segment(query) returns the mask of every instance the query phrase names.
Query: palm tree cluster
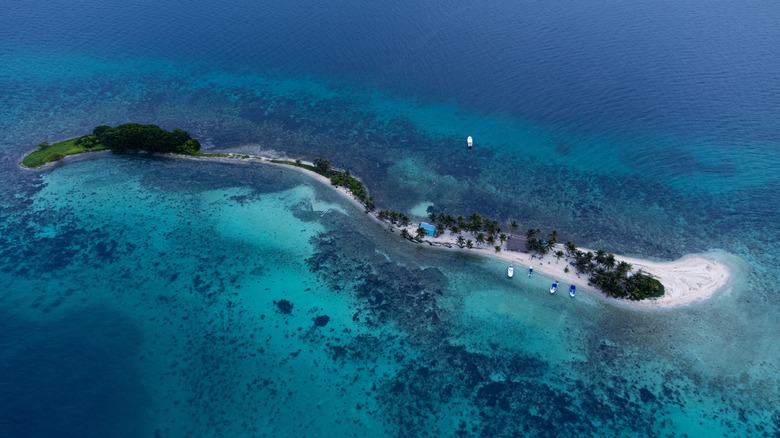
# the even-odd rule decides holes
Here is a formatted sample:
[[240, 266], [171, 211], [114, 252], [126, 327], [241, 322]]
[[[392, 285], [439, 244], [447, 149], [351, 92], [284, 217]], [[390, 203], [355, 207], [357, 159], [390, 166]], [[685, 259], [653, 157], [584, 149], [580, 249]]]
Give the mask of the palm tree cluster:
[[313, 165], [306, 164], [299, 159], [294, 161], [284, 160], [271, 160], [271, 162], [281, 164], [286, 164], [306, 169], [312, 171], [328, 178], [334, 186], [342, 186], [348, 189], [363, 205], [367, 212], [375, 210], [375, 202], [373, 198], [369, 196], [366, 186], [359, 180], [351, 175], [348, 170], [341, 171], [333, 169], [331, 163], [325, 158], [318, 157], [313, 160]]
[[352, 176], [348, 170], [343, 171], [331, 170], [328, 176], [334, 186], [344, 186], [364, 205], [367, 211], [373, 211], [375, 207], [375, 201], [368, 194], [367, 189], [363, 183], [356, 178]]
[[[494, 247], [497, 241], [504, 242], [508, 236], [500, 231], [502, 231], [497, 220], [483, 218], [479, 213], [473, 213], [467, 219], [460, 215], [456, 216], [443, 212], [431, 212], [427, 218], [436, 226], [437, 230], [449, 230], [453, 235], [458, 235], [457, 244], [461, 247], [465, 247], [472, 248], [474, 244], [489, 244]], [[462, 236], [462, 233], [467, 233], [473, 236], [473, 241]]]
[[[540, 228], [531, 228], [526, 233], [526, 244], [528, 249], [543, 255], [552, 250], [558, 239], [558, 233], [556, 230], [552, 230], [548, 235], [546, 241], [541, 237], [542, 231]], [[561, 257], [556, 254], [556, 256]]]
[[590, 274], [589, 284], [597, 287], [610, 296], [616, 298], [626, 298], [632, 300], [639, 300], [663, 296], [665, 290], [663, 284], [657, 279], [642, 273], [631, 273], [632, 265], [624, 261], [617, 262], [614, 255], [603, 250], [599, 250], [594, 253], [590, 251], [584, 252], [579, 250], [567, 241], [567, 250], [574, 258], [573, 264], [578, 271]]
[[411, 222], [409, 218], [406, 214], [389, 210], [378, 210], [377, 217], [381, 220], [385, 220], [390, 222], [391, 224], [403, 227], [407, 227]]

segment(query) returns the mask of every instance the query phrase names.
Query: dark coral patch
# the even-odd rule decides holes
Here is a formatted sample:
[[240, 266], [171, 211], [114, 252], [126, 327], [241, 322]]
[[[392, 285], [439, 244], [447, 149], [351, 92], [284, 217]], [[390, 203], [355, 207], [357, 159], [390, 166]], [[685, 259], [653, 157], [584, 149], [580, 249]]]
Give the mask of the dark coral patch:
[[330, 317], [326, 315], [322, 315], [315, 318], [314, 319], [314, 325], [318, 327], [323, 327], [327, 325], [330, 320]]
[[291, 314], [293, 307], [293, 303], [287, 300], [282, 299], [284, 300], [274, 301], [274, 303], [277, 307], [278, 311], [284, 314]]

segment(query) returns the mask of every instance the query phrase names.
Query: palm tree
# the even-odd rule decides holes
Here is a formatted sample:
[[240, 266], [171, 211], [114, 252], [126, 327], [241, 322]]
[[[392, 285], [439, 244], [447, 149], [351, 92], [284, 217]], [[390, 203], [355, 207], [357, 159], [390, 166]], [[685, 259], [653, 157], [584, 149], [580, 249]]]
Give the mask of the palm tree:
[[467, 249], [468, 247], [469, 249], [473, 248], [473, 243], [470, 238], [466, 242]]
[[577, 249], [574, 243], [573, 243], [569, 241], [565, 244], [566, 249], [569, 254], [569, 255], [573, 255], [576, 253]]
[[477, 232], [482, 229], [482, 216], [477, 213], [473, 213], [470, 217], [470, 228], [473, 232]]
[[557, 243], [558, 233], [555, 229], [549, 233], [548, 238], [548, 244], [551, 248], [552, 247]]
[[498, 224], [496, 221], [492, 220], [485, 220], [484, 223], [484, 227], [485, 231], [489, 234], [495, 234], [499, 231]]
[[499, 236], [499, 238], [502, 243], [506, 241], [508, 237], [506, 234], [502, 233]]
[[475, 238], [477, 244], [481, 244], [485, 242], [485, 237], [484, 233], [481, 232], [477, 234]]
[[495, 246], [495, 252], [497, 253], [501, 252], [501, 246], [499, 245], [500, 246]]
[[404, 238], [408, 238], [409, 236], [409, 234], [406, 228], [402, 228], [401, 231], [401, 236]]
[[491, 234], [487, 237], [486, 241], [490, 244], [492, 245], [494, 244], [496, 240], [494, 235], [492, 234]]
[[616, 270], [615, 271], [616, 275], [620, 278], [625, 278], [627, 274], [632, 268], [632, 266], [628, 263], [624, 261], [620, 261], [617, 266]]
[[428, 217], [431, 222], [436, 222], [437, 214], [434, 212], [432, 212], [428, 214]]
[[599, 264], [604, 264], [606, 257], [606, 253], [605, 251], [600, 249], [601, 250], [597, 250], [595, 258], [595, 261]]
[[512, 220], [509, 225], [511, 230], [513, 234], [514, 233], [518, 230], [519, 226], [518, 222], [516, 220]]
[[420, 227], [416, 229], [416, 237], [418, 240], [422, 240], [426, 235], [426, 231], [424, 228]]
[[459, 235], [456, 241], [459, 247], [463, 248], [465, 244], [465, 238], [461, 235]]
[[564, 252], [560, 250], [558, 250], [555, 254], [555, 255], [557, 259], [556, 264], [557, 264], [561, 257], [562, 258], [564, 256]]
[[614, 254], [610, 253], [606, 255], [605, 260], [605, 264], [607, 268], [612, 269], [614, 268], [616, 264], [616, 260]]

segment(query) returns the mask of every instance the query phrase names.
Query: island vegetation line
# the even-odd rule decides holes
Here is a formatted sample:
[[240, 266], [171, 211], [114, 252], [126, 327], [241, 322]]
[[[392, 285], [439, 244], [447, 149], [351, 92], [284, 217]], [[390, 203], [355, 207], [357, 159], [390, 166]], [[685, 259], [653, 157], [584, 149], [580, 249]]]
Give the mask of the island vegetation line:
[[[381, 221], [400, 228], [402, 238], [419, 243], [425, 241], [427, 230], [420, 226], [408, 232], [412, 222], [406, 214], [390, 210], [377, 210], [375, 202], [362, 182], [348, 171], [335, 169], [327, 159], [318, 157], [311, 163], [295, 160], [272, 159], [245, 154], [215, 153], [201, 153], [199, 142], [180, 128], [169, 132], [156, 125], [147, 125], [128, 123], [113, 127], [103, 125], [96, 127], [91, 134], [51, 144], [41, 143], [38, 149], [26, 155], [21, 164], [29, 169], [60, 160], [66, 156], [105, 150], [118, 154], [142, 151], [149, 153], [168, 153], [202, 158], [261, 159], [273, 163], [298, 167], [325, 177], [336, 187], [343, 187], [371, 214]], [[601, 290], [610, 297], [639, 300], [664, 296], [665, 287], [658, 279], [641, 272], [632, 272], [632, 266], [624, 261], [617, 262], [614, 255], [601, 250], [595, 252], [579, 250], [572, 242], [558, 244], [558, 232], [554, 230], [543, 236], [541, 228], [531, 228], [525, 234], [525, 248], [536, 256], [542, 257], [549, 252], [558, 259], [566, 257], [568, 263], [580, 273], [588, 275], [588, 284]], [[431, 212], [428, 217], [440, 233], [448, 230], [455, 238], [457, 247], [471, 249], [476, 244], [489, 244], [494, 246], [496, 253], [502, 251], [502, 244], [510, 238], [519, 238], [503, 233], [498, 221], [474, 213], [467, 217], [442, 212]], [[507, 224], [512, 233], [518, 232], [518, 222], [513, 220]], [[567, 265], [564, 272], [570, 272]]]

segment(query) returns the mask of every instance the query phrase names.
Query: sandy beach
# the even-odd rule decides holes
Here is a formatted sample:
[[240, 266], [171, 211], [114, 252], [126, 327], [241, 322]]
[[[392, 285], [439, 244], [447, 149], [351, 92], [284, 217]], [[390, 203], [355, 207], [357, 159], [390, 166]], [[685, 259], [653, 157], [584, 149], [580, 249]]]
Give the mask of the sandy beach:
[[[616, 262], [624, 261], [632, 265], [634, 273], [640, 270], [645, 274], [649, 274], [659, 279], [665, 288], [665, 295], [657, 299], [635, 301], [609, 298], [600, 291], [588, 284], [588, 276], [584, 274], [578, 275], [575, 269], [565, 257], [558, 259], [550, 253], [540, 258], [525, 252], [506, 251], [503, 244], [501, 252], [496, 252], [494, 247], [488, 244], [474, 245], [472, 249], [461, 248], [456, 244], [457, 236], [448, 231], [437, 237], [426, 236], [419, 244], [452, 251], [467, 251], [471, 253], [504, 261], [514, 265], [516, 276], [527, 275], [528, 268], [533, 267], [534, 271], [562, 282], [560, 293], [568, 293], [568, 284], [575, 284], [579, 290], [587, 290], [605, 297], [609, 301], [642, 308], [666, 308], [690, 304], [706, 299], [727, 288], [732, 275], [731, 267], [722, 260], [710, 254], [691, 254], [674, 261], [658, 262], [623, 256], [615, 255]], [[237, 162], [258, 162], [279, 166], [301, 172], [334, 189], [357, 208], [364, 210], [364, 205], [344, 187], [334, 187], [328, 178], [306, 169], [285, 164], [273, 163], [269, 157], [251, 155], [247, 158], [241, 158], [243, 154], [237, 154], [233, 157], [221, 158], [192, 158], [212, 161]], [[401, 227], [395, 227], [380, 219], [373, 213], [369, 215], [379, 223], [390, 227], [400, 235]], [[413, 223], [406, 228], [409, 235], [414, 235], [420, 223]], [[556, 249], [564, 250], [563, 245], [557, 244]], [[294, 161], [294, 159], [279, 157], [278, 159]], [[586, 248], [578, 248], [583, 251], [593, 251]], [[570, 272], [563, 272], [568, 265]], [[302, 162], [311, 165], [314, 163]]]
[[[636, 301], [608, 298], [611, 301], [623, 303], [631, 306], [650, 307], [671, 307], [689, 304], [706, 299], [727, 287], [732, 275], [730, 266], [712, 254], [689, 254], [675, 261], [658, 262], [623, 256], [615, 255], [616, 262], [624, 261], [632, 265], [633, 271], [651, 275], [659, 279], [665, 288], [665, 294], [661, 298]], [[496, 252], [494, 247], [485, 244], [475, 245], [473, 249], [460, 248], [456, 243], [457, 237], [448, 232], [435, 238], [428, 236], [422, 242], [455, 251], [466, 251], [505, 261], [514, 265], [516, 275], [527, 275], [528, 268], [532, 267], [536, 273], [540, 273], [562, 282], [561, 289], [563, 293], [568, 293], [568, 284], [575, 284], [579, 290], [583, 289], [603, 295], [601, 291], [589, 285], [587, 274], [578, 275], [565, 256], [559, 259], [549, 253], [541, 258], [525, 252], [506, 251], [503, 244], [501, 252]], [[416, 231], [417, 224], [413, 224], [406, 229], [412, 236]], [[557, 244], [556, 249], [564, 250], [563, 245]], [[586, 248], [578, 248], [583, 251], [593, 251]], [[564, 271], [568, 265], [569, 272]]]
[[[624, 300], [608, 298], [611, 301], [623, 303], [631, 306], [663, 308], [685, 305], [707, 299], [728, 286], [732, 273], [728, 264], [710, 254], [691, 254], [674, 261], [658, 262], [623, 256], [615, 255], [616, 262], [624, 261], [632, 265], [634, 272], [640, 271], [658, 278], [665, 287], [664, 297], [639, 301]], [[534, 271], [562, 282], [561, 293], [568, 293], [568, 284], [574, 284], [581, 290], [593, 291], [606, 297], [603, 293], [588, 284], [588, 275], [576, 275], [576, 270], [565, 257], [559, 260], [550, 253], [540, 259], [524, 252], [506, 251], [503, 244], [501, 252], [496, 252], [494, 247], [486, 244], [476, 245], [472, 249], [460, 248], [456, 242], [457, 236], [448, 232], [436, 237], [427, 236], [418, 244], [431, 246], [453, 251], [466, 251], [514, 264], [515, 274], [519, 276], [526, 275], [529, 267], [533, 267]], [[328, 179], [323, 176], [295, 166], [286, 166], [308, 174], [319, 181], [332, 187], [360, 209], [365, 208], [345, 187], [333, 187]], [[409, 235], [415, 235], [419, 223], [414, 223], [406, 228]], [[372, 218], [385, 225], [390, 225], [372, 214]], [[259, 157], [262, 161], [273, 165], [268, 158]], [[556, 249], [564, 250], [563, 245], [557, 244]], [[568, 265], [570, 272], [563, 272]], [[584, 251], [593, 251], [586, 248], [579, 248]], [[396, 229], [400, 233], [400, 226]]]
[[[665, 295], [657, 299], [634, 301], [608, 298], [608, 301], [624, 304], [634, 307], [657, 308], [665, 308], [690, 304], [706, 299], [727, 288], [732, 278], [732, 270], [722, 257], [717, 257], [712, 253], [687, 255], [675, 261], [659, 262], [615, 255], [616, 262], [624, 261], [632, 265], [634, 273], [640, 270], [645, 274], [649, 274], [659, 279], [665, 288]], [[475, 244], [473, 248], [460, 248], [457, 244], [457, 236], [448, 231], [436, 237], [426, 236], [421, 242], [411, 241], [417, 244], [453, 251], [466, 251], [470, 253], [505, 261], [514, 265], [516, 276], [526, 275], [529, 267], [533, 267], [534, 271], [562, 282], [560, 293], [568, 293], [568, 284], [575, 284], [579, 290], [591, 291], [606, 297], [603, 293], [588, 284], [588, 276], [584, 274], [578, 275], [565, 256], [559, 260], [550, 253], [540, 258], [526, 252], [506, 251], [503, 244], [501, 252], [496, 252], [493, 246], [486, 244]], [[365, 206], [344, 187], [333, 186], [328, 178], [304, 168], [286, 164], [274, 163], [272, 159], [295, 161], [289, 158], [241, 154], [229, 154], [225, 157], [195, 157], [183, 155], [169, 154], [172, 158], [235, 163], [259, 163], [275, 165], [303, 173], [323, 184], [329, 186], [360, 210], [365, 210]], [[377, 222], [400, 234], [401, 227], [393, 226], [377, 217], [376, 212], [368, 215]], [[420, 222], [414, 222], [405, 228], [411, 236], [415, 235]], [[49, 168], [57, 163], [48, 163], [44, 168]], [[564, 250], [563, 245], [557, 244], [556, 249]], [[586, 248], [578, 248], [583, 251], [593, 251]], [[563, 272], [568, 265], [570, 272]], [[303, 164], [314, 165], [304, 160]], [[471, 236], [464, 235], [467, 239]]]

